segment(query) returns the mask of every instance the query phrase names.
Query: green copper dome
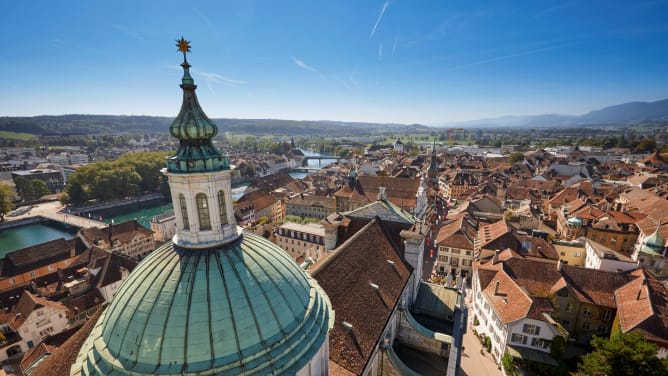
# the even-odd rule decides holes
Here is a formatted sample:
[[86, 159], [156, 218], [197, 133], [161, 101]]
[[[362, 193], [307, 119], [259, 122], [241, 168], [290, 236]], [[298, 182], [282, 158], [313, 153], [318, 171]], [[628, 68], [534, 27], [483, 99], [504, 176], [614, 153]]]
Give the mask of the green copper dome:
[[143, 375], [166, 374], [199, 375], [251, 375], [294, 374], [305, 366], [325, 343], [333, 314], [325, 294], [313, 279], [307, 276], [283, 250], [267, 240], [252, 233], [244, 233], [242, 238], [219, 248], [201, 251], [180, 250], [169, 243], [159, 248], [142, 261], [121, 286], [84, 345], [72, 370], [72, 374], [95, 375]]
[[172, 123], [169, 128], [171, 135], [180, 140], [176, 155], [167, 158], [167, 167], [170, 172], [196, 172], [215, 171], [229, 169], [229, 159], [212, 144], [212, 138], [216, 136], [218, 130], [214, 122], [208, 118], [200, 106], [195, 91], [197, 87], [189, 71], [190, 66], [185, 57], [184, 50], [184, 61], [181, 65], [184, 70], [181, 87], [183, 91], [183, 102], [179, 113]]

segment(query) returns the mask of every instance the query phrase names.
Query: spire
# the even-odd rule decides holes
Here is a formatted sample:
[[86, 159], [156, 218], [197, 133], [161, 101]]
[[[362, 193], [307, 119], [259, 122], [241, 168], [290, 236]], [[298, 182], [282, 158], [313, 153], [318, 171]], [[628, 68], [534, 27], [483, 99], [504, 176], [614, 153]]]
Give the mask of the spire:
[[184, 72], [181, 87], [183, 91], [183, 102], [179, 113], [170, 126], [170, 134], [179, 140], [179, 145], [176, 155], [169, 157], [167, 161], [168, 171], [180, 173], [214, 171], [229, 169], [229, 160], [222, 152], [213, 146], [212, 139], [217, 133], [217, 127], [214, 122], [209, 119], [199, 105], [195, 91], [197, 87], [189, 71], [190, 65], [187, 60], [186, 54], [190, 51], [190, 42], [181, 37], [177, 42], [178, 51], [183, 53], [184, 59], [182, 65]]
[[432, 151], [431, 160], [429, 168], [430, 171], [436, 171], [438, 170], [438, 166], [436, 154], [436, 147], [435, 143], [436, 139], [434, 138], [433, 142]]

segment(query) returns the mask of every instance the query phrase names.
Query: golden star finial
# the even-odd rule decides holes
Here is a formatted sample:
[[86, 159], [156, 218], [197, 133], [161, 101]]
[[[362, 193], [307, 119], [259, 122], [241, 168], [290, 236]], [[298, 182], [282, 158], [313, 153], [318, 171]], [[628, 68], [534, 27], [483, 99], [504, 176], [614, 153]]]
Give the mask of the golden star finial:
[[190, 46], [190, 41], [185, 40], [182, 36], [181, 38], [176, 41], [176, 46], [178, 47], [178, 51], [182, 52], [184, 56], [184, 62], [186, 59], [186, 53], [190, 52], [191, 47]]
[[182, 36], [178, 41], [177, 39], [177, 46], [179, 51], [185, 53], [190, 52], [190, 41], [185, 40]]

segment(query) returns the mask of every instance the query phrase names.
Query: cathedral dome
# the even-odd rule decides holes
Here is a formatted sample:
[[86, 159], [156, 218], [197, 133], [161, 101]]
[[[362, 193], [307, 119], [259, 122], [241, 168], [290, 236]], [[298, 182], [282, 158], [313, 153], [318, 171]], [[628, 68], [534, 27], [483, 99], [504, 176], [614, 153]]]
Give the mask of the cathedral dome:
[[196, 251], [181, 249], [168, 243], [152, 253], [139, 265], [122, 285], [80, 352], [73, 374], [98, 375], [131, 375], [176, 374], [192, 375], [235, 374], [295, 374], [326, 349], [329, 321], [333, 319], [329, 302], [317, 283], [303, 272], [287, 253], [267, 240], [252, 233], [245, 233], [238, 240], [214, 249]]
[[[328, 332], [332, 325], [334, 312], [325, 293], [312, 278], [308, 276], [286, 252], [268, 240], [251, 232], [241, 232], [234, 219], [231, 200], [231, 175], [226, 157], [212, 145], [210, 137], [216, 132], [193, 123], [195, 139], [191, 138], [186, 127], [177, 132], [180, 143], [176, 155], [168, 157], [164, 173], [168, 178], [175, 211], [176, 233], [172, 240], [154, 251], [139, 264], [121, 285], [81, 349], [71, 371], [71, 375], [276, 375], [280, 374], [319, 375], [328, 373]], [[206, 118], [197, 103], [185, 55], [190, 49], [189, 42], [182, 38], [176, 43], [184, 56], [182, 87], [186, 98], [181, 111]], [[182, 119], [179, 115], [173, 124], [181, 124]]]

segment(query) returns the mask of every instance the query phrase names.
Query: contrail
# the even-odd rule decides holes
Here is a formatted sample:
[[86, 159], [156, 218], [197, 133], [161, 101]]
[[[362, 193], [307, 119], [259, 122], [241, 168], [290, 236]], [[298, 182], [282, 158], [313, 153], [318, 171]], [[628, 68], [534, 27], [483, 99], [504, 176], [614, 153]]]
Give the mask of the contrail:
[[386, 10], [389, 4], [389, 1], [386, 1], [383, 6], [377, 19], [374, 25], [370, 34], [370, 38], [374, 36], [376, 30]]

